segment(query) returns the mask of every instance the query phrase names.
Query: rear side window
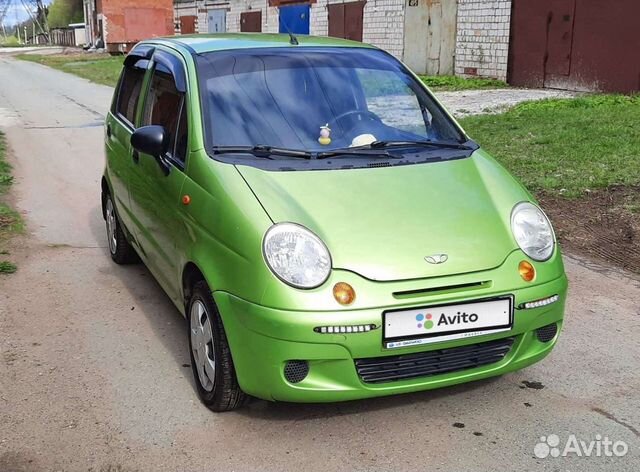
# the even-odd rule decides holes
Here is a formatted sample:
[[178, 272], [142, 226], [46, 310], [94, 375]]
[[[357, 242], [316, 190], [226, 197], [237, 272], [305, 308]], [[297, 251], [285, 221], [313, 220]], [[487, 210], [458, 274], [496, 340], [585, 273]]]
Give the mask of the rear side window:
[[173, 158], [181, 163], [185, 162], [187, 145], [187, 129], [184, 93], [177, 90], [175, 80], [170, 71], [163, 64], [157, 63], [150, 82], [149, 91], [145, 105], [143, 125], [159, 125], [164, 127], [168, 133], [170, 138], [169, 152]]
[[121, 117], [125, 119], [132, 125], [135, 123], [135, 115], [139, 100], [148, 61], [141, 60], [133, 66], [125, 67], [122, 73], [116, 106], [116, 113]]

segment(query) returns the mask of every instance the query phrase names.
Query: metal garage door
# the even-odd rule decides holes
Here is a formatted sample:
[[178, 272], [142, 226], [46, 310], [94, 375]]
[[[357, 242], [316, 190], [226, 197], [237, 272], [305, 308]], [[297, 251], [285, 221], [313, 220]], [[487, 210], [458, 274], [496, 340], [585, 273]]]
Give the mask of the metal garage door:
[[298, 5], [283, 6], [279, 7], [279, 31], [280, 33], [309, 34], [309, 22], [310, 8], [308, 4]]
[[640, 90], [640, 37], [637, 33], [637, 22], [640, 17], [640, 0], [513, 0], [512, 12], [508, 78], [510, 84], [520, 86], [557, 88], [574, 90], [630, 92]]

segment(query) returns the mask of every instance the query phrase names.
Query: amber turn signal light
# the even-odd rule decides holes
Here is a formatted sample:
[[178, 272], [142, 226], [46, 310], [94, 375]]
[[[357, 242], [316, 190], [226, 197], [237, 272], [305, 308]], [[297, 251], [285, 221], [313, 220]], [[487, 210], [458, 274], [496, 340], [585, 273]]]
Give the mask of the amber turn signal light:
[[536, 274], [535, 269], [533, 265], [527, 261], [522, 260], [519, 264], [518, 270], [520, 275], [524, 281], [529, 282], [534, 280]]
[[353, 288], [348, 283], [340, 282], [334, 285], [333, 289], [333, 293], [334, 297], [339, 304], [344, 305], [350, 305], [354, 301], [356, 296]]

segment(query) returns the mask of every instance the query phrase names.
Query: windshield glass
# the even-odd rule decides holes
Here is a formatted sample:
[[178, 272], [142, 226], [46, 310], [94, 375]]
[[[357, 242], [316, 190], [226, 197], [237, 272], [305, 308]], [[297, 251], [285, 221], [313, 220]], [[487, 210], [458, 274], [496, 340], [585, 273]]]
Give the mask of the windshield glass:
[[459, 141], [464, 138], [458, 129], [420, 84], [412, 77], [401, 63], [383, 51], [363, 48], [268, 48], [215, 52], [198, 55], [197, 60], [207, 146], [211, 149], [216, 146], [266, 146], [320, 152], [334, 149], [368, 145], [375, 141]]

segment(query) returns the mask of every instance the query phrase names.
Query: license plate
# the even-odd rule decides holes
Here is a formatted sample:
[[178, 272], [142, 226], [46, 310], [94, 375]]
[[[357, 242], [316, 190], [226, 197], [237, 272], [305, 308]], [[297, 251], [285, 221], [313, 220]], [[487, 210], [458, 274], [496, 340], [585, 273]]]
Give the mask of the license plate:
[[513, 298], [511, 296], [496, 299], [466, 302], [462, 303], [430, 306], [397, 311], [383, 312], [384, 328], [384, 343], [386, 348], [396, 348], [458, 339], [511, 330], [513, 320]]

